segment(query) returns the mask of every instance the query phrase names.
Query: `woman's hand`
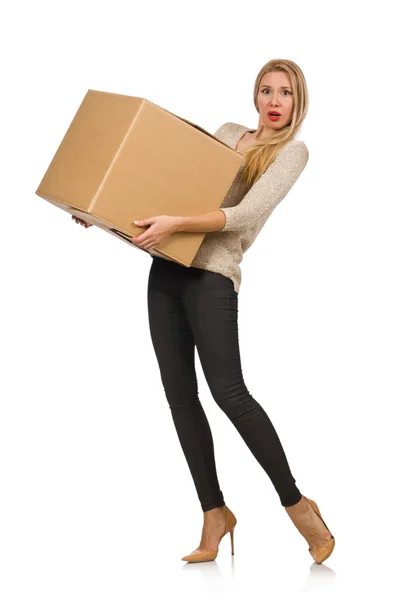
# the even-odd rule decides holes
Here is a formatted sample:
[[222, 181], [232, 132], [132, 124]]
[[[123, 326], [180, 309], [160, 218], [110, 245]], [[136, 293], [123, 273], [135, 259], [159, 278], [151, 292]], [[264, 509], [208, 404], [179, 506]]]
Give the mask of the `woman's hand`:
[[78, 224], [80, 224], [84, 226], [86, 228], [88, 228], [92, 226], [92, 224], [88, 223], [85, 221], [72, 215], [72, 219]]
[[142, 249], [149, 250], [156, 246], [169, 236], [178, 230], [178, 217], [163, 215], [133, 222], [139, 226], [151, 225], [145, 232], [138, 236], [132, 238], [133, 243]]

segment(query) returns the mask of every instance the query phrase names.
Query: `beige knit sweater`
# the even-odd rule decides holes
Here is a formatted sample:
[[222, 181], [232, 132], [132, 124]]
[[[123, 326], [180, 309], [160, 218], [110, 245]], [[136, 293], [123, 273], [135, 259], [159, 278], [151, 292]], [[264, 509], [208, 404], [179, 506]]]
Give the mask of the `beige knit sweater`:
[[[212, 232], [207, 232], [201, 245], [190, 266], [223, 274], [233, 281], [235, 292], [239, 292], [242, 279], [240, 264], [243, 259], [243, 255], [253, 243], [268, 218], [274, 209], [281, 201], [292, 187], [305, 167], [308, 160], [308, 150], [304, 142], [300, 140], [292, 139], [282, 148], [268, 168], [251, 188], [241, 179], [242, 164], [225, 197], [220, 207], [226, 217], [226, 222], [223, 230]], [[234, 149], [243, 135], [250, 128], [231, 122], [226, 122], [213, 135]]]

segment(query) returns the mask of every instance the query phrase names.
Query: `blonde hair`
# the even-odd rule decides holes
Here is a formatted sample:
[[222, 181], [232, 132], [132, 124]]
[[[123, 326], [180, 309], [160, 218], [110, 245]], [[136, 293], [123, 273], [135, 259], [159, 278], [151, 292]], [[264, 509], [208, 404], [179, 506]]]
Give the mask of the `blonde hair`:
[[[308, 92], [305, 78], [302, 71], [296, 63], [290, 60], [284, 59], [272, 59], [263, 66], [256, 77], [254, 88], [254, 104], [259, 114], [258, 95], [259, 85], [264, 74], [268, 72], [280, 72], [284, 71], [289, 77], [292, 89], [293, 101], [292, 117], [290, 123], [278, 130], [274, 130], [271, 136], [265, 139], [258, 140], [248, 148], [243, 149], [239, 152], [245, 157], [245, 162], [241, 177], [250, 187], [257, 181], [268, 167], [273, 161], [280, 150], [285, 145], [293, 138], [299, 129], [306, 115], [308, 108]], [[257, 133], [259, 136], [263, 128], [259, 128]]]

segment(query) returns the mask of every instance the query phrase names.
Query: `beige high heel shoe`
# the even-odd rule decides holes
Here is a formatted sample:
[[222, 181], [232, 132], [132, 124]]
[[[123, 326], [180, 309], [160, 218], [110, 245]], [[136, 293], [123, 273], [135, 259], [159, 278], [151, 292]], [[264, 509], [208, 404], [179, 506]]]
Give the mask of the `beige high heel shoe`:
[[[225, 529], [224, 533], [220, 537], [219, 543], [226, 534], [230, 532], [231, 540], [231, 554], [234, 555], [234, 530], [237, 520], [235, 516], [231, 510], [226, 506], [225, 523]], [[181, 559], [190, 562], [203, 562], [215, 560], [218, 554], [218, 551], [197, 551], [185, 556]]]
[[[330, 556], [334, 549], [335, 543], [335, 538], [331, 533], [331, 539], [318, 546], [314, 548], [309, 547], [309, 551], [314, 560], [315, 560], [316, 564], [320, 564]], [[330, 531], [323, 519], [321, 515], [320, 511], [317, 505], [314, 501], [310, 499], [305, 496], [303, 496], [307, 502], [311, 505], [313, 509], [320, 518], [327, 529]]]

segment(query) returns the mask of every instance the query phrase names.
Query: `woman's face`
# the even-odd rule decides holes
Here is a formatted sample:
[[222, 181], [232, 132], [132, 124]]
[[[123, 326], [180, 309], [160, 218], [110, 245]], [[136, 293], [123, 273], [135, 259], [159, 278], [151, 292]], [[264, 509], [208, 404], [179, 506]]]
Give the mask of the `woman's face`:
[[[259, 125], [265, 129], [265, 135], [271, 135], [274, 130], [277, 130], [289, 124], [292, 115], [293, 101], [292, 89], [288, 75], [284, 72], [269, 72], [264, 74], [261, 79], [258, 91], [259, 121]], [[280, 115], [278, 118], [272, 119], [268, 113], [276, 110]]]

